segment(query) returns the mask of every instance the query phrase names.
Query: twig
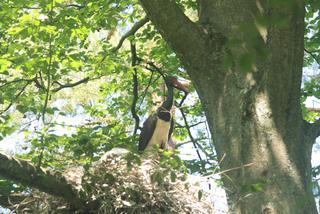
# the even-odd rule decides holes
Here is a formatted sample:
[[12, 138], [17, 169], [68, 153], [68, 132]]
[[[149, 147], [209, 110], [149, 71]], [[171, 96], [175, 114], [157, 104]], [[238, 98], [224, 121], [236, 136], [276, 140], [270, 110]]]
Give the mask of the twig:
[[138, 99], [138, 85], [137, 68], [136, 69], [137, 61], [137, 57], [136, 48], [135, 44], [131, 42], [130, 44], [131, 46], [131, 53], [132, 65], [134, 72], [132, 75], [133, 81], [133, 100], [131, 106], [131, 111], [132, 115], [135, 120], [135, 126], [134, 130], [133, 135], [136, 135], [137, 131], [139, 127], [140, 118], [139, 117], [137, 114], [136, 110], [136, 106]]
[[139, 110], [145, 98], [149, 88], [151, 88], [149, 87], [159, 79], [157, 78], [153, 81], [152, 81], [154, 73], [155, 72], [152, 72], [148, 82], [147, 86], [144, 91], [139, 105]]
[[[177, 144], [174, 146], [177, 148], [186, 144], [191, 143], [193, 142], [190, 140], [189, 141], [185, 141]], [[196, 141], [207, 140], [210, 138], [205, 138], [207, 137], [203, 138], [198, 138], [194, 140]]]
[[194, 147], [196, 150], [196, 152], [200, 161], [202, 161], [203, 160], [201, 156], [195, 140], [191, 132], [190, 128], [188, 124], [188, 122], [186, 118], [186, 116], [183, 110], [184, 109], [179, 108], [185, 124], [189, 137], [192, 142]]
[[[206, 122], [207, 121], [202, 121], [189, 125], [190, 128], [194, 127]], [[175, 127], [178, 128], [184, 128], [186, 127], [180, 124], [176, 124], [179, 125]]]
[[84, 8], [86, 5], [70, 4], [64, 6], [67, 7], [75, 7], [79, 10]]
[[227, 172], [233, 171], [239, 169], [241, 169], [245, 167], [249, 167], [255, 164], [253, 163], [248, 163], [250, 164], [245, 164], [242, 166], [235, 167], [222, 171], [215, 174], [216, 175], [225, 174]]
[[13, 80], [8, 82], [2, 81], [4, 82], [1, 86], [0, 84], [0, 88], [2, 88], [6, 86], [11, 84], [25, 81], [28, 82], [32, 81], [32, 79], [15, 79]]

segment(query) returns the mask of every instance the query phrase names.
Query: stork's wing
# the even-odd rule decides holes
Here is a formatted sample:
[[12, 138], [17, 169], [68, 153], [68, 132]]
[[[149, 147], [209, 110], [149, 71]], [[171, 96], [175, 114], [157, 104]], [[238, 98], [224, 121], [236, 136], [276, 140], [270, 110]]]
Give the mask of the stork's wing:
[[139, 142], [139, 146], [138, 147], [139, 151], [144, 151], [147, 146], [153, 134], [156, 127], [157, 118], [157, 114], [155, 113], [151, 115], [150, 115], [146, 121], [144, 122], [142, 130], [140, 134]]

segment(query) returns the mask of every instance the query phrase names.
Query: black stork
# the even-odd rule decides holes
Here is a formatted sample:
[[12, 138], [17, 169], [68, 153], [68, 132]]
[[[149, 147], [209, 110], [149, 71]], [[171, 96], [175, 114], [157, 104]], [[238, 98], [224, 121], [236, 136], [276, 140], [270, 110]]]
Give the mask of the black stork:
[[175, 88], [185, 92], [185, 97], [188, 92], [187, 88], [173, 76], [165, 76], [165, 82], [167, 89], [167, 97], [165, 101], [161, 105], [154, 114], [150, 115], [143, 125], [140, 136], [139, 141], [139, 145], [138, 149], [141, 151], [151, 148], [155, 145], [158, 144], [162, 149], [166, 149], [168, 141], [171, 137], [173, 130], [174, 122], [171, 111], [174, 102], [173, 100], [174, 96], [173, 89]]

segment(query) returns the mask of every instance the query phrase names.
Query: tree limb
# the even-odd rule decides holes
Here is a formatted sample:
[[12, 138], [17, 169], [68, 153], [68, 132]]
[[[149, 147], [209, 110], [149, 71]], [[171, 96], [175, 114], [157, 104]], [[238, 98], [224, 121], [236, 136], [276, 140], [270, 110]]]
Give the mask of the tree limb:
[[137, 131], [139, 127], [140, 118], [139, 117], [137, 114], [136, 110], [136, 106], [138, 99], [138, 83], [137, 68], [135, 67], [137, 64], [137, 59], [136, 46], [132, 42], [130, 43], [131, 47], [131, 53], [132, 65], [134, 72], [132, 75], [133, 81], [133, 100], [131, 106], [131, 111], [132, 115], [135, 120], [135, 126], [133, 134], [136, 135]]
[[315, 142], [315, 139], [320, 136], [320, 119], [317, 120], [317, 121], [313, 123], [309, 123], [305, 121], [304, 120], [305, 127], [305, 131], [307, 136], [311, 139], [312, 139], [312, 142]]
[[[199, 125], [206, 122], [207, 121], [199, 121], [199, 122], [189, 125], [189, 128], [191, 128]], [[175, 128], [186, 128], [186, 127], [180, 124], [179, 125], [176, 121], [176, 125]]]
[[184, 113], [183, 109], [179, 108], [185, 124], [185, 126], [187, 130], [189, 137], [192, 142], [194, 147], [196, 150], [196, 152], [200, 161], [202, 161], [202, 158], [199, 151], [197, 146], [196, 141], [193, 136], [190, 129], [188, 122], [186, 118], [185, 111]]
[[[49, 100], [50, 94], [51, 80], [52, 82], [51, 75], [53, 59], [53, 39], [54, 39], [52, 35], [50, 36], [49, 47], [49, 51], [48, 55], [49, 59], [48, 65], [46, 69], [47, 79], [47, 85], [45, 95], [46, 93], [42, 112], [42, 119], [44, 125], [45, 123], [45, 118]], [[52, 24], [53, 20], [52, 16], [53, 8], [54, 5], [53, 0], [51, 0], [51, 7], [48, 15], [49, 17], [49, 23]], [[39, 160], [40, 164], [41, 162], [41, 157]]]
[[54, 175], [49, 172], [42, 169], [38, 169], [28, 161], [16, 158], [11, 157], [4, 154], [0, 153], [0, 175], [5, 178], [12, 181], [28, 186], [35, 188], [52, 195], [59, 196], [71, 203], [74, 207], [79, 208], [83, 208], [85, 205], [85, 201], [79, 197], [77, 192], [71, 185], [67, 183], [63, 176], [59, 175]]
[[0, 84], [0, 88], [2, 88], [6, 86], [11, 84], [26, 81], [24, 82], [29, 82], [33, 80], [34, 79], [15, 79], [11, 81], [0, 81], [4, 83], [1, 85]]
[[115, 47], [113, 51], [116, 51], [120, 49], [122, 45], [125, 40], [126, 39], [130, 36], [135, 34], [141, 27], [149, 21], [148, 17], [144, 17], [144, 18], [134, 24], [132, 28], [120, 38], [120, 39], [117, 46]]
[[169, 0], [140, 0], [140, 2], [145, 11], [152, 22], [156, 27], [160, 33], [173, 49], [176, 53], [181, 56], [184, 63], [191, 66], [195, 64], [201, 65], [206, 59], [204, 54], [206, 49], [206, 35], [197, 24], [191, 21], [183, 12], [179, 7], [175, 1]]
[[60, 86], [51, 90], [54, 92], [57, 92], [65, 88], [69, 88], [74, 87], [83, 83], [87, 83], [90, 79], [91, 78], [87, 77], [85, 78], [73, 83], [62, 84], [57, 81], [54, 82], [56, 83]]
[[139, 105], [139, 110], [144, 100], [149, 88], [151, 85], [154, 73], [152, 70], [147, 86], [144, 91]]

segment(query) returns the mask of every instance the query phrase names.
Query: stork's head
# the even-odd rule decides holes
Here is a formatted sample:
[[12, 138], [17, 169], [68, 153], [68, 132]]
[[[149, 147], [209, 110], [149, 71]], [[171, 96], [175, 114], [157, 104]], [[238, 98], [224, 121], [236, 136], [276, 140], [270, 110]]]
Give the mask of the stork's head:
[[173, 76], [167, 76], [166, 75], [165, 80], [167, 86], [171, 86], [177, 89], [186, 92], [184, 93], [189, 93], [188, 88], [188, 87], [187, 83], [183, 83], [178, 80], [177, 77]]

